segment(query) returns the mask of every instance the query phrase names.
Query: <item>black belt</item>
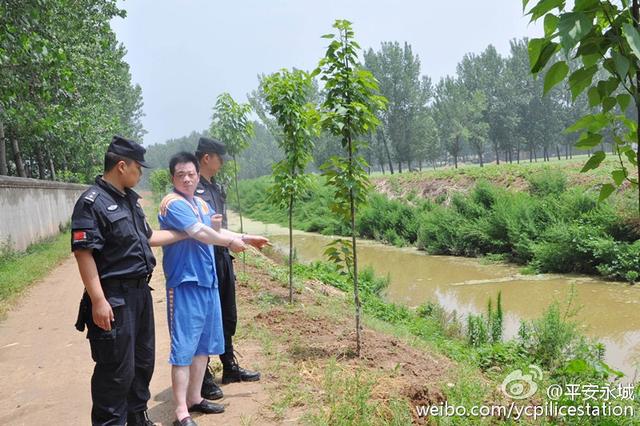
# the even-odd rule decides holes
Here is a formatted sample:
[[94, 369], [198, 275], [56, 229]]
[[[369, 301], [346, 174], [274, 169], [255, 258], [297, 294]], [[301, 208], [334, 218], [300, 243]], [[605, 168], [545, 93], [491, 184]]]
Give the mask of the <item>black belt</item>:
[[132, 287], [142, 288], [147, 286], [151, 278], [151, 275], [139, 278], [110, 278], [102, 281], [102, 285], [114, 285], [119, 284]]

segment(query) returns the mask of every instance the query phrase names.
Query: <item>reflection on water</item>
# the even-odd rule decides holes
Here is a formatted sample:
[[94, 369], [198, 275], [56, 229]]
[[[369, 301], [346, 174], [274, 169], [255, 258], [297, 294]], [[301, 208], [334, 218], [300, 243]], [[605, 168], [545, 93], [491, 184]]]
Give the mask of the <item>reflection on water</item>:
[[[539, 318], [545, 309], [554, 301], [559, 301], [565, 308], [572, 284], [576, 284], [573, 307], [581, 307], [576, 318], [586, 335], [595, 337], [607, 345], [606, 359], [611, 366], [624, 372], [632, 378], [640, 359], [640, 287], [622, 283], [601, 281], [587, 276], [550, 274], [529, 276], [519, 274], [519, 268], [506, 265], [482, 264], [476, 259], [427, 255], [412, 248], [396, 248], [369, 241], [362, 241], [359, 245], [359, 259], [362, 266], [371, 265], [377, 274], [390, 275], [390, 285], [385, 294], [387, 300], [409, 306], [417, 306], [428, 301], [434, 301], [451, 311], [455, 310], [460, 314], [485, 312], [489, 297], [495, 298], [501, 290], [505, 317], [505, 335], [508, 339], [516, 334], [520, 320]], [[331, 241], [331, 237], [295, 231], [294, 240], [298, 260], [303, 262], [321, 259], [326, 244]], [[280, 226], [243, 219], [245, 232], [268, 235], [276, 248], [284, 251], [288, 250], [288, 230]], [[237, 217], [230, 216], [230, 228], [239, 228]]]

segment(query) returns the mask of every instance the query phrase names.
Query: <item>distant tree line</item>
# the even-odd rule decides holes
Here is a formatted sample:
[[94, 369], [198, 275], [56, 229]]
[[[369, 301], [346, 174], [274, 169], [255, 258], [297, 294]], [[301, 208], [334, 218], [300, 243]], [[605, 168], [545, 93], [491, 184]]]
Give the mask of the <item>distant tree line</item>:
[[370, 163], [383, 171], [401, 172], [405, 169], [421, 169], [425, 165], [434, 166], [450, 164], [457, 167], [460, 162], [483, 164], [489, 162], [510, 162], [548, 160], [553, 157], [571, 157], [576, 136], [563, 134], [563, 129], [571, 125], [589, 109], [588, 98], [583, 95], [572, 101], [570, 92], [566, 87], [558, 86], [543, 97], [544, 72], [538, 79], [531, 76], [526, 39], [510, 41], [510, 54], [502, 57], [491, 44], [480, 54], [470, 53], [465, 55], [457, 66], [456, 76], [445, 76], [434, 85], [430, 78], [421, 74], [421, 62], [409, 43], [383, 42], [379, 50], [369, 49], [365, 55], [365, 66], [372, 71], [380, 83], [380, 91], [389, 101], [388, 109], [379, 113], [382, 124], [370, 138]]
[[[482, 165], [491, 162], [547, 161], [553, 158], [568, 158], [578, 152], [574, 146], [579, 135], [562, 132], [590, 110], [590, 99], [585, 93], [572, 100], [571, 92], [566, 84], [557, 85], [543, 96], [543, 88], [547, 69], [543, 70], [537, 78], [531, 75], [527, 39], [511, 40], [509, 54], [503, 57], [491, 44], [481, 53], [467, 53], [457, 66], [455, 75], [443, 77], [436, 83], [422, 73], [422, 62], [409, 43], [383, 42], [378, 50], [370, 49], [364, 52], [363, 66], [372, 72], [379, 83], [379, 93], [388, 100], [387, 108], [376, 112], [382, 125], [364, 137], [369, 146], [364, 152], [371, 170], [394, 173], [431, 167], [472, 163]], [[281, 137], [281, 130], [268, 111], [264, 89], [264, 75], [259, 75], [257, 88], [247, 95], [257, 119], [254, 123], [255, 133], [247, 149], [239, 154], [240, 177], [247, 178], [270, 174], [274, 163], [281, 159], [276, 140]], [[314, 140], [313, 161], [309, 166], [310, 171], [319, 171], [319, 166], [338, 153], [340, 146], [338, 139], [327, 132], [321, 132]], [[169, 141], [166, 148], [159, 145], [150, 148], [150, 154], [156, 150], [165, 152], [156, 166], [165, 167], [170, 155], [188, 139], [189, 150], [196, 146], [199, 134]], [[315, 80], [307, 95], [307, 100], [316, 105], [321, 104], [326, 94]], [[612, 150], [611, 139], [604, 137], [600, 149]], [[577, 68], [578, 64], [569, 63], [570, 67]]]
[[141, 123], [143, 101], [140, 86], [132, 84], [129, 66], [124, 60], [126, 49], [118, 42], [110, 24], [112, 18], [125, 16], [125, 12], [117, 7], [116, 0], [78, 0], [71, 3], [61, 0], [2, 0], [0, 7], [0, 174], [32, 178], [88, 182], [102, 169], [103, 155], [112, 135], [120, 134], [140, 141], [145, 133]]

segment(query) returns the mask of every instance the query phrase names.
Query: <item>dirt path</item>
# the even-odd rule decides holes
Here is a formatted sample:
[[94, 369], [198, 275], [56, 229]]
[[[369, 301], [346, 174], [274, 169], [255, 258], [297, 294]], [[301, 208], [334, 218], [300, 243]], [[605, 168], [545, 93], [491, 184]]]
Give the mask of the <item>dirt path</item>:
[[[2, 387], [0, 385], [0, 424], [25, 425], [45, 425], [49, 424], [82, 425], [90, 424], [90, 379], [93, 367], [88, 343], [84, 335], [73, 328], [82, 286], [74, 258], [69, 257], [42, 281], [34, 285], [0, 324], [0, 366]], [[169, 338], [166, 323], [166, 308], [162, 269], [157, 267], [151, 284], [156, 290], [153, 294], [155, 303], [156, 337], [156, 365], [151, 387], [150, 416], [157, 424], [170, 425], [174, 419], [170, 385], [170, 367], [167, 361], [169, 350]], [[199, 425], [222, 424], [226, 425], [267, 424], [272, 423], [262, 416], [263, 406], [268, 400], [266, 389], [270, 384], [267, 377], [262, 382], [223, 385], [225, 397], [221, 402], [226, 405], [226, 412], [220, 415], [194, 416]], [[251, 341], [244, 341], [240, 344], [245, 366], [260, 369], [263, 362], [259, 345]]]

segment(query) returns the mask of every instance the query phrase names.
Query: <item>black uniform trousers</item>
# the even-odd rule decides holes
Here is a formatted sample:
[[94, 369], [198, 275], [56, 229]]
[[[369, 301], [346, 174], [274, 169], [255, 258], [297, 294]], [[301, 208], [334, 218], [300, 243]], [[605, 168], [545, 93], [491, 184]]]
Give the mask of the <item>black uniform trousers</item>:
[[155, 337], [153, 307], [150, 289], [145, 278], [133, 280], [108, 280], [102, 285], [105, 296], [112, 307], [115, 319], [111, 331], [106, 331], [96, 326], [91, 318], [91, 309], [88, 310], [88, 330], [87, 337], [90, 341], [92, 357], [96, 363], [91, 381], [91, 390], [93, 405], [91, 416], [93, 425], [124, 425], [127, 419], [127, 414], [147, 410], [147, 402], [150, 398], [149, 383], [153, 374], [155, 359]]
[[233, 348], [232, 337], [235, 335], [237, 323], [237, 313], [235, 291], [235, 276], [233, 266], [233, 261], [228, 249], [224, 247], [214, 246], [217, 278], [220, 298], [224, 337], [225, 341], [225, 353], [219, 356], [223, 364], [228, 363], [233, 356]]

